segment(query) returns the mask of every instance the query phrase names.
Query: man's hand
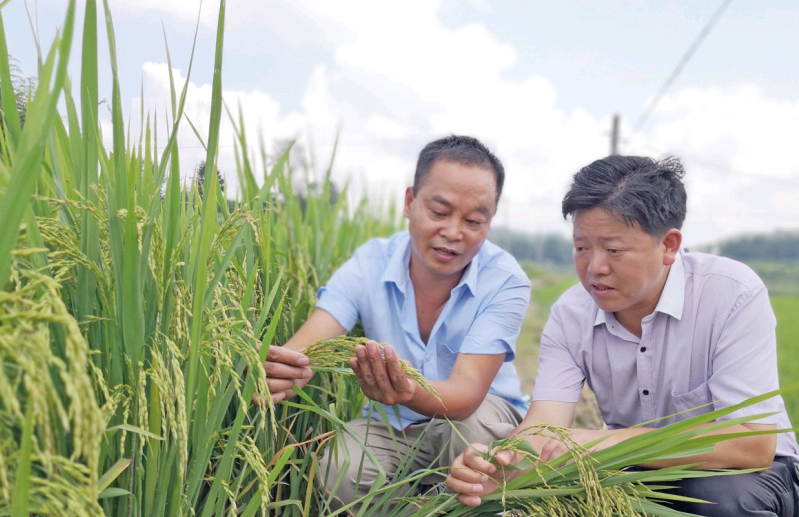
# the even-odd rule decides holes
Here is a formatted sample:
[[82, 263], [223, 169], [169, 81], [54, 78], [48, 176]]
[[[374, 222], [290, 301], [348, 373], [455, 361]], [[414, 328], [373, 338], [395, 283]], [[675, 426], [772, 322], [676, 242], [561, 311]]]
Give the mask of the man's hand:
[[[604, 440], [590, 448], [588, 452], [593, 453], [609, 447], [621, 441], [614, 436], [619, 433], [615, 431], [603, 430], [571, 429], [570, 436], [578, 445], [583, 446], [601, 438], [605, 438]], [[542, 448], [540, 455], [540, 463], [546, 463], [570, 452], [566, 444], [559, 440], [555, 439], [549, 439]], [[567, 462], [572, 460], [570, 458]]]
[[[457, 499], [463, 504], [469, 506], [479, 506], [482, 502], [482, 497], [497, 489], [510, 473], [496, 466], [491, 462], [483, 458], [480, 453], [485, 453], [489, 450], [486, 445], [475, 443], [467, 447], [465, 451], [454, 460], [446, 481], [447, 487], [458, 495]], [[494, 460], [502, 466], [510, 465], [515, 455], [510, 451], [506, 450], [500, 452], [494, 456]]]
[[[275, 346], [270, 346], [267, 355], [266, 360], [263, 364], [266, 376], [267, 386], [272, 397], [274, 404], [295, 394], [291, 389], [295, 386], [305, 386], [314, 373], [309, 367], [309, 358], [301, 353], [285, 347]], [[259, 405], [265, 402], [264, 395], [256, 393], [253, 397], [253, 403]]]
[[389, 345], [385, 346], [382, 355], [379, 345], [374, 341], [370, 341], [365, 345], [360, 345], [355, 348], [356, 357], [350, 360], [350, 364], [359, 382], [364, 395], [370, 399], [389, 405], [404, 404], [410, 401], [418, 387], [418, 383], [406, 375], [394, 348]]

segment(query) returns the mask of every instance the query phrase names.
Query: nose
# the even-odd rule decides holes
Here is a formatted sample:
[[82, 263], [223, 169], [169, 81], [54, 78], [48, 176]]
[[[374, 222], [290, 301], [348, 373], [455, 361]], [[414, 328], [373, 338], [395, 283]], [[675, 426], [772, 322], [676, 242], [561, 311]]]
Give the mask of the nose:
[[449, 241], [455, 241], [459, 240], [462, 234], [462, 230], [460, 222], [454, 218], [450, 218], [443, 222], [440, 232], [441, 235]]
[[590, 256], [588, 268], [589, 273], [595, 276], [607, 275], [610, 273], [608, 260], [604, 253], [600, 251], [594, 251]]

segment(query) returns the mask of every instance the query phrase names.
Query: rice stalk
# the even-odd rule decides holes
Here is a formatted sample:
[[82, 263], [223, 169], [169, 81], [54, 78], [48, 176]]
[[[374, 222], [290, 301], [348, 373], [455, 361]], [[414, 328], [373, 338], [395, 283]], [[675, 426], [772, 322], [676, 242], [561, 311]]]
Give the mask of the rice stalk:
[[[311, 368], [322, 369], [346, 375], [354, 375], [350, 367], [350, 359], [356, 357], [355, 350], [357, 346], [366, 345], [369, 339], [362, 337], [341, 336], [317, 341], [303, 351], [310, 361]], [[401, 361], [402, 370], [409, 377], [413, 379], [428, 393], [443, 403], [438, 393], [417, 370], [405, 361]], [[388, 343], [377, 343], [381, 351]]]

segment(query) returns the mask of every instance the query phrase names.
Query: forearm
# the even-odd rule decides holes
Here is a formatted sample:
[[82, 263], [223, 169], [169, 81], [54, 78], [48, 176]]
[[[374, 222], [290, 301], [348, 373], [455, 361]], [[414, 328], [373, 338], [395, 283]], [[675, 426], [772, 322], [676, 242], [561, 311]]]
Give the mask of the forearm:
[[413, 399], [403, 405], [425, 416], [439, 418], [447, 418], [451, 420], [462, 420], [469, 417], [476, 411], [487, 395], [488, 390], [481, 387], [467, 386], [462, 383], [448, 381], [427, 381], [435, 391], [435, 395], [427, 392], [420, 385], [416, 388]]
[[418, 385], [411, 400], [403, 404], [416, 412], [430, 417], [447, 418], [454, 420], [462, 420], [472, 415], [484, 401], [491, 385], [504, 361], [505, 354], [459, 354], [454, 366], [448, 378], [442, 381], [428, 381], [437, 394], [433, 395], [427, 392]]
[[[693, 463], [697, 463], [697, 469], [733, 469], [766, 468], [773, 462], [776, 449], [776, 435], [770, 434], [727, 439], [716, 443], [713, 452], [693, 456], [647, 462], [639, 466], [650, 468], [662, 468]], [[700, 436], [706, 436], [749, 432], [775, 429], [774, 425], [739, 424], [721, 430], [713, 431]], [[625, 429], [620, 432], [619, 439], [625, 439], [652, 429]]]

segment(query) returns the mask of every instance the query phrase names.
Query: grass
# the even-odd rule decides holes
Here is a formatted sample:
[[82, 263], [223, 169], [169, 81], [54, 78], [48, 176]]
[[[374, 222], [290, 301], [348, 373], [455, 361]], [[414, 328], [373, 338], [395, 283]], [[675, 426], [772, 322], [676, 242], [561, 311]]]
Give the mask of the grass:
[[[292, 187], [293, 171], [287, 155], [267, 157], [263, 142], [252, 148], [239, 130], [236, 144], [242, 188], [232, 205], [222, 194], [215, 171], [220, 119], [226, 111], [220, 96], [225, 2], [220, 2], [218, 35], [214, 61], [213, 107], [205, 141], [209, 171], [203, 194], [181, 182], [177, 137], [188, 82], [174, 89], [166, 147], [157, 150], [150, 117], [142, 114], [140, 139], [131, 139], [122, 117], [111, 11], [91, 0], [85, 2], [79, 97], [74, 99], [66, 74], [76, 15], [76, 1], [70, 1], [60, 35], [42, 60], [37, 91], [29, 104], [24, 129], [15, 117], [5, 117], [0, 136], [0, 219], [5, 227], [0, 244], [0, 515], [132, 515], [151, 516], [255, 514], [310, 515], [326, 496], [314, 490], [314, 460], [335, 427], [361, 410], [353, 381], [317, 376], [304, 403], [271, 408], [251, 406], [253, 391], [266, 392], [262, 361], [270, 345], [284, 342], [313, 309], [316, 289], [365, 239], [400, 229], [396, 209], [377, 213], [366, 201], [351, 207], [345, 192], [331, 203], [329, 173], [322, 193], [299, 200]], [[112, 148], [107, 149], [100, 138], [97, 110], [99, 97], [97, 23], [106, 22], [112, 70]], [[0, 83], [10, 82], [4, 36], [0, 30]]]
[[[777, 320], [778, 367], [781, 385], [788, 386], [795, 385], [799, 376], [799, 320], [797, 316], [799, 312], [799, 297], [788, 297], [772, 296], [771, 301]], [[785, 394], [784, 398], [787, 412], [793, 425], [799, 425], [799, 393], [794, 392]]]

